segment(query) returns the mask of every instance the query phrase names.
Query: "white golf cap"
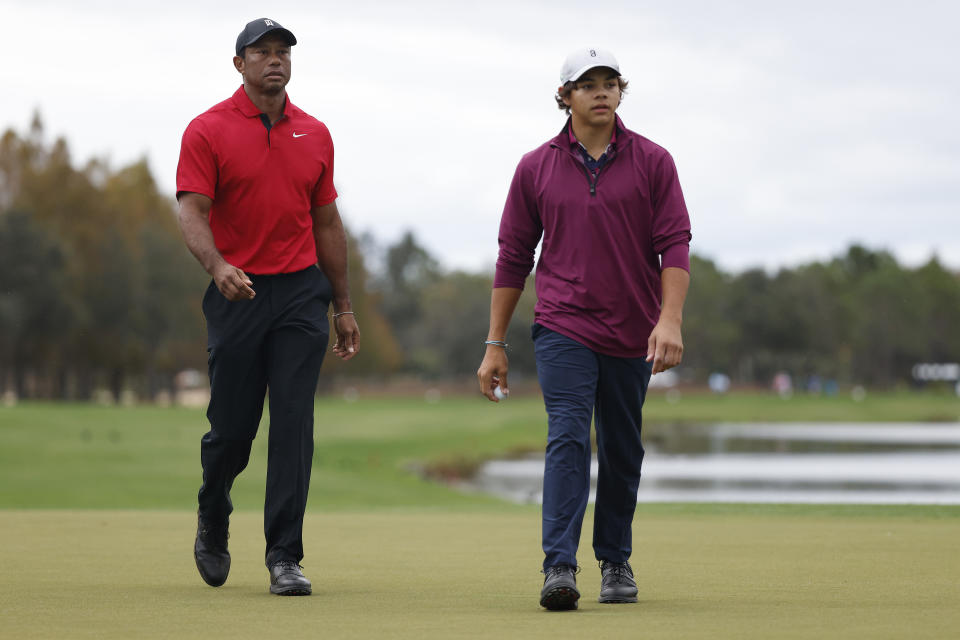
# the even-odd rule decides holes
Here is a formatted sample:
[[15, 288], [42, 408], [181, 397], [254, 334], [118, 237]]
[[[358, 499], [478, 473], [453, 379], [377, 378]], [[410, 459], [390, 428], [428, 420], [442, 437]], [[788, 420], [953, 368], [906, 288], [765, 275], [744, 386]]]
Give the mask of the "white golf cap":
[[589, 70], [596, 67], [608, 67], [620, 74], [618, 62], [610, 52], [600, 48], [592, 47], [575, 50], [566, 58], [561, 71], [561, 84], [577, 80], [582, 75]]

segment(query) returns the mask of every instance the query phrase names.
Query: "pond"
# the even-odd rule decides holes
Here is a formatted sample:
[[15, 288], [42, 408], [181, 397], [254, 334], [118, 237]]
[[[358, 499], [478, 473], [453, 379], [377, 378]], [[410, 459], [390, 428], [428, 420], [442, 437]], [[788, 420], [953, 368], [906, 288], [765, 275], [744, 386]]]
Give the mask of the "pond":
[[[793, 503], [912, 504], [960, 504], [960, 423], [940, 424], [782, 424], [663, 425], [652, 427], [645, 437], [646, 453], [638, 497], [640, 502], [740, 502]], [[520, 503], [541, 502], [543, 455], [516, 460], [493, 460], [483, 465], [464, 488], [490, 493]], [[591, 468], [593, 488], [596, 481], [596, 458]]]

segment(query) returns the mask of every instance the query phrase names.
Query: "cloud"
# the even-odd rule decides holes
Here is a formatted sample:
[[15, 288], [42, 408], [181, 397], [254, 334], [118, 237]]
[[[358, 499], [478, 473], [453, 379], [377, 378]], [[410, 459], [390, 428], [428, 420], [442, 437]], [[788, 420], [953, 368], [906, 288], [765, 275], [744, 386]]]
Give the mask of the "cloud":
[[[289, 3], [275, 18], [298, 34], [290, 94], [295, 103], [328, 123], [336, 145], [340, 205], [351, 228], [391, 241], [408, 228], [449, 267], [489, 267], [495, 258], [497, 224], [509, 181], [520, 156], [556, 133], [565, 119], [551, 101], [565, 52], [598, 37], [617, 55], [632, 85], [620, 111], [627, 125], [668, 148], [676, 159], [694, 226], [694, 248], [730, 268], [779, 265], [827, 257], [855, 241], [892, 249], [904, 260], [921, 261], [937, 250], [946, 262], [960, 268], [960, 128], [954, 114], [960, 110], [960, 87], [953, 69], [960, 47], [951, 32], [960, 11], [950, 3], [816, 2], [793, 6], [757, 2], [648, 4], [614, 0], [586, 11], [581, 2], [493, 2], [470, 6], [439, 2], [379, 3], [362, 0], [345, 4]], [[77, 4], [41, 0], [25, 5], [0, 2], [0, 9], [23, 24], [44, 24], [42, 40], [31, 29], [8, 34], [13, 50], [30, 52], [22, 67], [7, 75], [0, 124], [25, 129], [36, 106], [53, 134], [66, 136], [79, 162], [95, 154], [120, 165], [146, 155], [161, 187], [172, 193], [180, 136], [190, 118], [230, 95], [240, 82], [230, 63], [233, 42], [244, 22], [263, 13], [262, 5], [242, 1], [230, 4], [174, 1], [149, 6], [105, 0]]]

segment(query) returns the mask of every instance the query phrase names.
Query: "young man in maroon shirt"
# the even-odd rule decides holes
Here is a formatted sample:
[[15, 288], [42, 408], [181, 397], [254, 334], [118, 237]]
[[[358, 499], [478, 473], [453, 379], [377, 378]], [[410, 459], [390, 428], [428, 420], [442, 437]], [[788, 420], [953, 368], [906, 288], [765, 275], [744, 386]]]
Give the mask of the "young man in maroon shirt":
[[521, 158], [513, 179], [501, 221], [497, 262], [486, 351], [478, 372], [481, 392], [494, 402], [507, 391], [508, 362], [504, 337], [542, 237], [535, 282], [537, 297], [533, 334], [538, 374], [548, 416], [543, 502], [544, 583], [539, 604], [551, 610], [576, 609], [580, 595], [575, 580], [579, 537], [590, 488], [591, 416], [596, 423], [598, 468], [593, 547], [602, 570], [600, 603], [637, 602], [637, 589], [629, 559], [632, 550], [631, 531], [642, 460], [641, 411], [650, 376], [680, 364], [682, 354], [681, 319], [689, 278], [690, 224], [673, 160], [664, 148], [625, 128], [616, 113], [626, 86], [614, 56], [600, 48], [572, 52], [563, 65], [556, 102], [571, 116], [558, 136]]
[[268, 388], [270, 418], [264, 528], [272, 594], [309, 595], [313, 587], [298, 565], [303, 556], [302, 529], [312, 464], [314, 394], [329, 335], [328, 306], [333, 302], [333, 322], [337, 337], [333, 352], [347, 361], [359, 351], [359, 331], [351, 309], [347, 278], [347, 249], [333, 184], [333, 147], [327, 127], [292, 104], [285, 91], [291, 72], [291, 47], [297, 43], [293, 34], [273, 20], [261, 19], [249, 22], [237, 38], [234, 63], [244, 82], [234, 95], [194, 119], [184, 133], [177, 175], [180, 226], [188, 248], [213, 278], [202, 301], [207, 324], [211, 398], [207, 414], [211, 429], [201, 440], [203, 483], [199, 493], [198, 529], [193, 553], [202, 578], [213, 587], [224, 584], [231, 566], [227, 542], [233, 480], [247, 465]]

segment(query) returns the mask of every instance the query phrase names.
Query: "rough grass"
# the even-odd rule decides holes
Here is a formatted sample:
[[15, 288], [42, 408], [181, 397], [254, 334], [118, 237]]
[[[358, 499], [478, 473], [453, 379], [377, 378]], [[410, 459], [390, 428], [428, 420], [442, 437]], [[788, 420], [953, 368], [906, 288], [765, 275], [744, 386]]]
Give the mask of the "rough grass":
[[539, 519], [536, 509], [496, 512], [383, 510], [308, 514], [305, 571], [315, 584], [313, 597], [283, 598], [269, 595], [259, 513], [235, 513], [232, 525], [233, 570], [225, 586], [216, 590], [201, 583], [190, 554], [195, 523], [192, 513], [169, 511], [0, 511], [0, 630], [8, 638], [232, 638], [303, 637], [344, 638], [598, 638], [602, 637], [685, 638], [951, 638], [960, 624], [960, 554], [956, 554], [958, 519], [856, 517], [747, 513], [640, 513], [635, 524], [634, 564], [641, 588], [637, 605], [598, 605], [599, 571], [591, 558], [588, 530], [580, 552], [582, 604], [577, 612], [547, 612], [539, 609]]
[[657, 422], [697, 422], [701, 423], [734, 422], [951, 422], [960, 421], [960, 397], [951, 392], [925, 392], [899, 391], [895, 392], [869, 392], [860, 400], [855, 400], [848, 392], [834, 396], [796, 394], [789, 398], [782, 398], [776, 394], [763, 392], [737, 392], [720, 396], [708, 393], [683, 393], [671, 395], [659, 392], [649, 394], [645, 409], [645, 418]]
[[[0, 508], [193, 508], [200, 479], [199, 440], [208, 427], [202, 410], [152, 407], [113, 408], [84, 405], [27, 403], [0, 410]], [[466, 496], [444, 486], [424, 480], [414, 471], [426, 464], [455, 473], [487, 458], [527, 450], [543, 450], [547, 421], [538, 396], [516, 397], [498, 405], [478, 397], [445, 397], [433, 405], [418, 397], [364, 398], [354, 404], [331, 396], [317, 402], [315, 437], [316, 445], [310, 508], [425, 506], [459, 508], [484, 508], [501, 504], [481, 495]], [[828, 397], [797, 396], [787, 401], [774, 395], [753, 393], [720, 397], [709, 394], [687, 394], [671, 404], [662, 394], [651, 394], [645, 412], [648, 428], [674, 422], [761, 421], [922, 421], [951, 415], [960, 421], [960, 398], [946, 394], [920, 393], [871, 394], [861, 403], [844, 396]], [[248, 468], [238, 479], [233, 492], [237, 509], [259, 509], [262, 504], [268, 420], [265, 416]]]

